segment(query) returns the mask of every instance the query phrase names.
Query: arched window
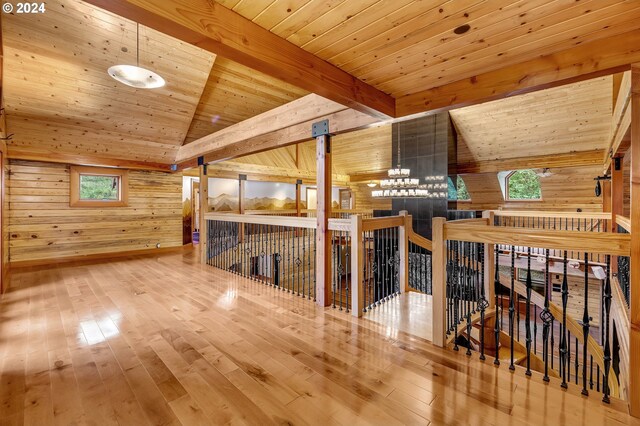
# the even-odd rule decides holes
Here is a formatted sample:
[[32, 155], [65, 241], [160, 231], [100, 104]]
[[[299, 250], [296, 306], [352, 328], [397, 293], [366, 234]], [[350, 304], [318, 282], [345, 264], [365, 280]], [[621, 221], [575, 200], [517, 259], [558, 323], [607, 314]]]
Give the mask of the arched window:
[[454, 185], [453, 181], [450, 176], [448, 179], [448, 200], [453, 201], [457, 200], [460, 201], [470, 201], [471, 199], [470, 195], [468, 192], [464, 181], [460, 175], [457, 175], [456, 185]]
[[540, 200], [542, 197], [539, 177], [537, 175], [534, 171], [530, 169], [519, 170], [509, 173], [506, 177], [506, 192], [508, 200]]

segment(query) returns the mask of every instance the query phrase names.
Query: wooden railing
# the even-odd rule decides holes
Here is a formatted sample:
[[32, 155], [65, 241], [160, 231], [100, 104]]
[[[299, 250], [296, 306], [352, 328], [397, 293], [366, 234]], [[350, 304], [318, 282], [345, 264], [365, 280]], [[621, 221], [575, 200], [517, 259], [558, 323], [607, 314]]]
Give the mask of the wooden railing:
[[[205, 260], [209, 265], [232, 272], [274, 287], [315, 301], [317, 293], [316, 270], [316, 218], [302, 217], [224, 213], [207, 213], [205, 217], [208, 227]], [[364, 218], [359, 214], [354, 214], [347, 218], [329, 218], [331, 274], [330, 306], [359, 316], [406, 290], [408, 265], [406, 227], [411, 217], [399, 216], [376, 218]]]
[[[433, 342], [441, 346], [452, 345], [454, 349], [465, 348], [468, 355], [477, 352], [482, 360], [491, 355], [496, 365], [507, 363], [513, 371], [521, 363], [527, 376], [534, 370], [540, 371], [546, 381], [555, 376], [564, 388], [574, 381], [585, 395], [592, 391], [602, 392], [603, 401], [608, 402], [610, 396], [624, 397], [626, 377], [616, 376], [615, 371], [625, 372], [625, 368], [613, 368], [614, 361], [628, 359], [629, 355], [613, 354], [612, 320], [620, 317], [616, 303], [611, 303], [617, 289], [612, 290], [610, 265], [612, 256], [628, 256], [630, 252], [630, 239], [628, 234], [596, 232], [581, 225], [581, 231], [537, 227], [496, 225], [495, 212], [485, 212], [484, 218], [446, 222], [444, 218], [435, 218], [433, 225]], [[571, 252], [582, 253], [581, 261], [568, 257]], [[590, 260], [599, 255], [603, 261], [595, 266]], [[552, 283], [550, 275], [562, 276], [561, 282]], [[534, 275], [543, 276], [540, 286], [536, 287]], [[524, 270], [525, 276], [518, 275], [517, 270]], [[520, 212], [513, 217], [528, 217]], [[580, 305], [568, 301], [580, 299]], [[601, 291], [591, 291], [596, 285]]]
[[493, 214], [495, 226], [517, 227], [524, 228], [541, 229], [581, 231], [600, 232], [607, 232], [611, 230], [611, 226], [612, 214], [601, 212], [568, 212], [534, 211], [494, 210], [490, 212]]
[[[369, 209], [335, 209], [330, 212], [330, 218], [341, 219], [347, 219], [355, 215], [359, 215], [365, 218], [373, 218], [373, 210]], [[258, 209], [256, 210], [245, 210], [243, 214], [248, 215], [288, 216], [294, 216], [298, 217], [298, 211], [295, 209]], [[299, 217], [316, 217], [316, 210], [308, 209], [301, 209], [300, 212]], [[233, 211], [229, 211], [215, 212], [218, 214], [241, 214], [237, 209]]]

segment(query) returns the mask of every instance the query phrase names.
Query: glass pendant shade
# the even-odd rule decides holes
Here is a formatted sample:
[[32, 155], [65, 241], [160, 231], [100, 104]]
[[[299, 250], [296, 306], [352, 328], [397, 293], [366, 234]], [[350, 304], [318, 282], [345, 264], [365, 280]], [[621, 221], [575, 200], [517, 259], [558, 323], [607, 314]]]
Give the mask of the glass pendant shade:
[[110, 76], [119, 82], [132, 87], [139, 88], [150, 89], [163, 87], [165, 84], [165, 80], [160, 76], [154, 72], [134, 65], [116, 65], [111, 67], [107, 70]]

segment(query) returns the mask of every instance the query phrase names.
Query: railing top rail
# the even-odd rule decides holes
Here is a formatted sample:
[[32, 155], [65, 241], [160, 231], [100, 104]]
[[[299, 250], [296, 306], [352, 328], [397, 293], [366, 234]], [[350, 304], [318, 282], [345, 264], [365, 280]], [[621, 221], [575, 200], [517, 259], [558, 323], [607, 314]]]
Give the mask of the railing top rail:
[[619, 225], [629, 233], [631, 233], [631, 222], [629, 218], [624, 216], [618, 215], [616, 215], [616, 224]]
[[427, 250], [432, 252], [433, 250], [432, 241], [416, 233], [411, 229], [408, 234], [408, 237], [409, 241]]
[[597, 254], [606, 254], [622, 256], [630, 256], [630, 235], [618, 233], [601, 233], [574, 231], [564, 231], [510, 227], [499, 227], [487, 225], [469, 224], [458, 224], [447, 222], [444, 227], [444, 239], [493, 244], [505, 244], [519, 246], [537, 247]]
[[205, 220], [215, 220], [228, 222], [245, 223], [271, 225], [284, 226], [302, 228], [307, 228], [311, 229], [316, 228], [316, 218], [298, 217], [287, 216], [265, 215], [237, 214], [229, 213], [205, 213]]
[[528, 211], [506, 210], [490, 210], [495, 216], [512, 217], [534, 217], [557, 218], [564, 218], [569, 219], [573, 218], [578, 219], [598, 219], [605, 220], [613, 218], [611, 212], [570, 212], [548, 211]]
[[349, 219], [344, 219], [330, 218], [328, 221], [329, 230], [334, 231], [350, 231], [351, 229], [351, 220]]
[[395, 216], [375, 218], [368, 218], [362, 220], [362, 231], [370, 231], [375, 230], [395, 227], [404, 225], [404, 216], [398, 215], [400, 216]]

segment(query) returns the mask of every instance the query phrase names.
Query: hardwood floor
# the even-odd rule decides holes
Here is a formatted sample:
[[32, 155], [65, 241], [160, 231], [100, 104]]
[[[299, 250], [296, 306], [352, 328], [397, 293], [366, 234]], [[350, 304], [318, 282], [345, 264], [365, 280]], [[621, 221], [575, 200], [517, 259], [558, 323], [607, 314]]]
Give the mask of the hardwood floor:
[[339, 311], [317, 308], [312, 302], [198, 263], [192, 250], [153, 257], [120, 258], [102, 262], [15, 270], [10, 287], [0, 302], [0, 424], [69, 425], [228, 424], [472, 424], [636, 424], [619, 400], [610, 406], [580, 396], [578, 390], [561, 391], [558, 387], [545, 385], [537, 376], [531, 379], [431, 345], [426, 339], [394, 326], [397, 316], [377, 314], [376, 319], [356, 319]]

